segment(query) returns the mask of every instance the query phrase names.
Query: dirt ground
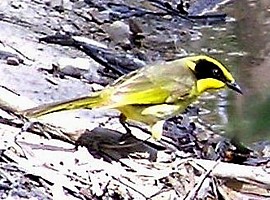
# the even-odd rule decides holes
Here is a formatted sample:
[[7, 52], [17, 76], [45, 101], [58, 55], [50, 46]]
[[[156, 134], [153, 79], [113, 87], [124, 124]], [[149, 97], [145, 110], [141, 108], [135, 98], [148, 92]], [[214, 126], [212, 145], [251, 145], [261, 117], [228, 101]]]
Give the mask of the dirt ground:
[[[199, 24], [209, 20], [208, 17], [196, 21], [195, 17], [218, 7], [219, 1], [186, 1], [182, 4], [176, 1], [133, 1], [45, 0], [20, 0], [16, 1], [2, 0], [0, 4], [0, 130], [0, 199], [7, 199], [219, 199], [270, 198], [269, 189], [268, 159], [263, 159], [249, 149], [241, 150], [226, 138], [215, 133], [203, 124], [193, 122], [198, 116], [200, 104], [191, 107], [182, 115], [168, 121], [164, 130], [164, 139], [160, 142], [146, 140], [150, 135], [136, 126], [130, 128], [135, 136], [129, 138], [122, 144], [118, 143], [125, 130], [119, 122], [117, 110], [84, 110], [61, 112], [45, 116], [39, 119], [27, 119], [17, 112], [40, 104], [82, 96], [101, 89], [121, 75], [150, 63], [178, 58], [188, 54], [185, 48], [190, 40], [200, 39], [200, 32], [192, 27], [194, 23]], [[215, 11], [217, 24], [224, 22], [224, 15]]]

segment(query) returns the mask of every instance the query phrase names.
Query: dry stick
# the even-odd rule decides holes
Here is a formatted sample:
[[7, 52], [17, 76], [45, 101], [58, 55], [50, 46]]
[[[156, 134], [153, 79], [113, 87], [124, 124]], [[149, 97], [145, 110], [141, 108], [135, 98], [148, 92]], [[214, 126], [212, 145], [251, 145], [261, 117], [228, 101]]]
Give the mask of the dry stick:
[[202, 175], [201, 176], [198, 182], [194, 188], [188, 193], [184, 199], [185, 200], [191, 200], [195, 198], [197, 196], [198, 192], [200, 189], [203, 183], [207, 177], [214, 169], [220, 162], [220, 160], [216, 162], [215, 165], [214, 165], [206, 171], [206, 173]]
[[0, 43], [4, 45], [4, 46], [8, 46], [9, 47], [22, 56], [27, 59], [31, 61], [34, 61], [34, 59], [32, 59], [27, 56], [20, 51], [14, 47], [8, 44], [4, 44], [1, 40]]
[[126, 183], [118, 178], [114, 176], [111, 176], [112, 178], [120, 183], [126, 187], [132, 190], [142, 196], [143, 198], [148, 199], [145, 195], [136, 188], [135, 185], [130, 182], [126, 182]]
[[[227, 178], [240, 180], [247, 183], [254, 184], [260, 187], [267, 188], [265, 189], [270, 189], [270, 176], [269, 172], [264, 169], [263, 167], [257, 166], [252, 166], [242, 165], [230, 163], [220, 162], [220, 164], [214, 169], [212, 173], [214, 177], [221, 178]], [[196, 163], [205, 168], [206, 168], [210, 167], [214, 165], [215, 161], [199, 159], [192, 159], [192, 161], [196, 162]]]

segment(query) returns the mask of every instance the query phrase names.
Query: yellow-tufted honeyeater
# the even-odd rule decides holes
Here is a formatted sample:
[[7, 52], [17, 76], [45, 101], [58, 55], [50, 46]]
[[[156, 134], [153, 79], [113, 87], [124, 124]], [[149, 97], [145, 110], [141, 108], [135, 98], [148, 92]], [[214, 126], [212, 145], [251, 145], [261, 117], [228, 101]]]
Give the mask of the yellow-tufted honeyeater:
[[43, 105], [23, 111], [23, 115], [31, 117], [38, 117], [42, 115], [65, 110], [80, 109], [104, 108], [109, 109], [117, 109], [127, 118], [133, 120], [142, 122], [149, 126], [153, 138], [157, 140], [161, 140], [163, 124], [165, 120], [184, 111], [188, 105], [192, 103], [199, 96], [204, 92], [212, 89], [217, 90], [226, 86], [239, 93], [242, 93], [240, 88], [227, 68], [218, 61], [210, 57], [203, 55], [191, 56], [160, 64], [150, 65], [141, 68], [121, 77], [100, 91], [92, 93], [88, 96], [73, 99], [60, 102], [52, 103]]

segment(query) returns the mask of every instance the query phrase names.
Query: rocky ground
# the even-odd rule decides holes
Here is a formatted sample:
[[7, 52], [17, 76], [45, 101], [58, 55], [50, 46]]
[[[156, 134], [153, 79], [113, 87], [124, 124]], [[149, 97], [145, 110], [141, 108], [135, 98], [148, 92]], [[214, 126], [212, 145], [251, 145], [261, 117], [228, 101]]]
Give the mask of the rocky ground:
[[205, 24], [217, 25], [226, 21], [226, 15], [215, 11], [221, 1], [186, 1], [181, 4], [176, 1], [97, 1], [81, 0], [47, 1], [37, 0], [33, 1], [23, 0], [14, 1], [2, 0], [0, 4], [0, 78], [0, 154], [0, 198], [5, 199], [162, 199], [226, 199], [269, 198], [270, 177], [268, 167], [268, 158], [261, 149], [260, 154], [230, 141], [214, 132], [198, 118], [198, 114], [203, 112], [198, 103], [191, 107], [182, 115], [169, 120], [164, 128], [164, 139], [160, 142], [145, 140], [150, 136], [137, 126], [131, 127], [134, 137], [129, 138], [123, 143], [118, 142], [125, 130], [118, 121], [118, 111], [94, 111], [85, 110], [55, 113], [39, 119], [27, 119], [19, 114], [19, 111], [43, 103], [83, 96], [93, 91], [101, 89], [120, 76], [147, 64], [181, 57], [188, 54], [186, 48], [191, 40], [199, 40], [201, 33], [193, 27]]

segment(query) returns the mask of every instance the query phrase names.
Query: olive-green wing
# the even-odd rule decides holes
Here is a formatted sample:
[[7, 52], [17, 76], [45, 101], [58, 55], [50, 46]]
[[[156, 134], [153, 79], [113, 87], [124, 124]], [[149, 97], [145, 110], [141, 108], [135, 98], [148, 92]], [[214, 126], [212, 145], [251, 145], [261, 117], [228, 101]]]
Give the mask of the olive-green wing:
[[111, 98], [112, 104], [117, 104], [117, 106], [125, 105], [138, 104], [153, 104], [168, 103], [172, 103], [184, 97], [190, 93], [194, 84], [195, 78], [190, 69], [186, 67], [182, 60], [177, 60], [175, 61], [169, 62], [157, 65], [149, 66], [133, 72], [124, 77], [117, 81], [110, 88], [113, 92]]

